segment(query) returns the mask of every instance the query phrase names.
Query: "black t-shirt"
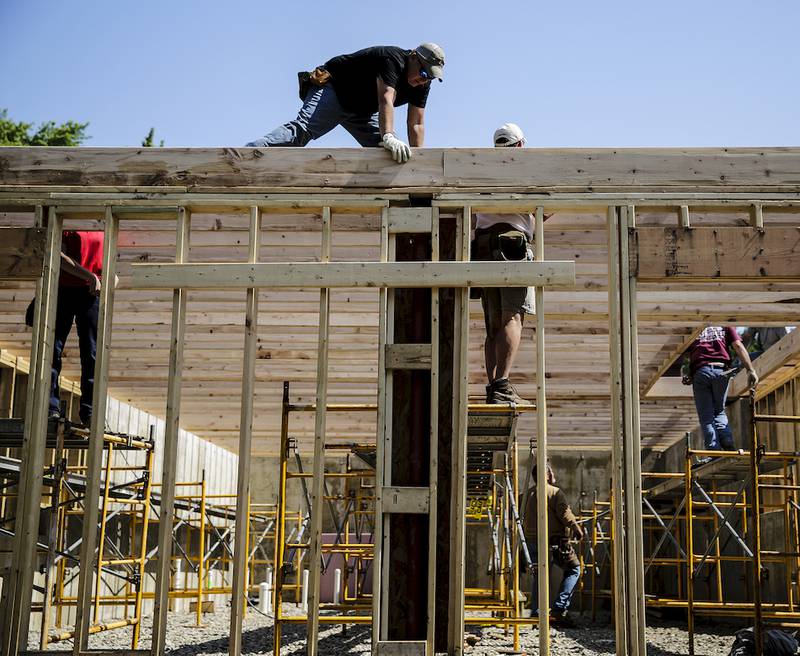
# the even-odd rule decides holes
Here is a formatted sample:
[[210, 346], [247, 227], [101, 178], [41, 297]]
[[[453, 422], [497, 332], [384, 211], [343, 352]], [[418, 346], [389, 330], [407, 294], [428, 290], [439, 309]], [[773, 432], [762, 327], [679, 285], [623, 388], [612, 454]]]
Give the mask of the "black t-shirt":
[[381, 78], [387, 86], [393, 87], [396, 91], [394, 106], [399, 106], [407, 103], [424, 109], [431, 83], [416, 87], [408, 85], [406, 70], [407, 58], [411, 51], [393, 46], [376, 46], [363, 49], [350, 54], [341, 55], [331, 59], [323, 65], [331, 74], [331, 83], [343, 108], [358, 115], [372, 115], [378, 111], [377, 78]]

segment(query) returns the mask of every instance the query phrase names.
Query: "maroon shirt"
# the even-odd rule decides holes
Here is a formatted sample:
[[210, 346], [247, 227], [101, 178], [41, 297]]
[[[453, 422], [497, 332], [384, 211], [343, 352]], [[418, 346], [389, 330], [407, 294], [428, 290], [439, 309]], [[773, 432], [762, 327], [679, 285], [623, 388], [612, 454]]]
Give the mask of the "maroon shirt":
[[733, 327], [706, 327], [692, 344], [690, 358], [690, 367], [693, 375], [699, 367], [709, 363], [721, 363], [726, 365], [731, 361], [730, 348], [736, 341], [741, 341], [740, 337]]
[[[62, 238], [62, 252], [72, 259], [78, 264], [101, 278], [102, 273], [104, 235], [103, 231], [64, 231]], [[90, 285], [88, 281], [62, 271], [60, 275], [59, 285], [65, 287], [82, 287]]]

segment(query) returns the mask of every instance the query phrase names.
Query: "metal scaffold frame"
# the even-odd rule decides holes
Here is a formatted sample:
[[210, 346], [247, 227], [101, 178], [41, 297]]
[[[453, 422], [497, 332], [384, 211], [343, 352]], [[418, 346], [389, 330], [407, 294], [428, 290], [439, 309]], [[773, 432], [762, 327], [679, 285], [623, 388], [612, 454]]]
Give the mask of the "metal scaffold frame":
[[[643, 479], [650, 483], [643, 496], [646, 602], [648, 608], [686, 609], [690, 654], [694, 653], [696, 616], [717, 616], [751, 618], [760, 644], [765, 627], [800, 628], [800, 599], [797, 584], [800, 573], [800, 488], [796, 476], [800, 451], [769, 451], [759, 433], [758, 425], [782, 423], [800, 424], [800, 416], [771, 414], [759, 411], [753, 390], [741, 401], [748, 404], [748, 448], [735, 451], [711, 451], [692, 447], [692, 434], [687, 432], [683, 472], [642, 472]], [[614, 561], [606, 556], [614, 539], [613, 531], [603, 527], [613, 516], [613, 502], [598, 501], [596, 494], [591, 511], [582, 516], [591, 523], [590, 559], [586, 560], [593, 619], [600, 599], [609, 597], [609, 590], [599, 587], [598, 579], [608, 572]], [[764, 601], [763, 596], [764, 571], [767, 564], [783, 566], [785, 597], [784, 601]], [[761, 525], [765, 514], [779, 514], [783, 530], [780, 544], [765, 548]], [[747, 600], [732, 600], [723, 583], [732, 569], [740, 570]], [[665, 581], [664, 576], [655, 576], [656, 572], [666, 572], [676, 583], [675, 591], [668, 595], [659, 592], [657, 583]], [[705, 568], [708, 593], [700, 598], [701, 573]], [[740, 588], [734, 591], [734, 597], [741, 594]], [[711, 457], [711, 462], [697, 461]]]
[[[132, 626], [132, 649], [138, 644], [144, 594], [143, 579], [148, 558], [146, 550], [150, 517], [154, 439], [104, 431], [102, 442], [104, 461], [101, 480], [103, 491], [98, 525], [100, 538], [95, 566], [96, 577], [92, 600], [92, 633]], [[51, 632], [52, 627], [64, 627], [64, 609], [76, 605], [78, 600], [70, 590], [81, 561], [74, 555], [82, 540], [72, 541], [70, 527], [85, 522], [85, 490], [87, 486], [85, 455], [89, 443], [87, 430], [64, 421], [51, 421], [47, 425], [48, 466], [44, 470], [43, 485], [49, 489], [43, 509], [48, 515], [46, 542], [37, 544], [37, 552], [44, 552], [44, 586], [39, 589], [43, 601], [30, 607], [31, 612], [41, 613], [40, 648], [46, 649], [48, 644], [74, 638], [74, 630]], [[22, 419], [0, 420], [0, 442], [7, 454], [0, 463], [0, 473], [5, 481], [2, 493], [2, 530], [5, 535], [15, 538], [16, 518], [5, 514], [20, 509], [18, 484], [23, 462], [9, 455], [22, 447]], [[121, 539], [112, 539], [105, 533], [112, 521], [120, 523], [120, 530], [127, 532], [127, 555]], [[122, 606], [123, 617], [107, 621], [101, 615], [101, 606]], [[126, 458], [129, 453], [144, 455], [140, 464], [132, 463]], [[112, 585], [122, 581], [122, 588]]]
[[[321, 499], [328, 510], [335, 535], [332, 543], [322, 542], [322, 524], [320, 524], [319, 557], [312, 560], [311, 521], [313, 505], [306, 481], [313, 480], [313, 474], [304, 471], [301, 455], [290, 435], [290, 413], [316, 412], [316, 404], [291, 404], [289, 398], [289, 383], [285, 382], [283, 388], [277, 515], [273, 600], [273, 652], [280, 655], [283, 624], [307, 624], [311, 615], [311, 598], [303, 583], [311, 579], [310, 572], [317, 569], [324, 575], [329, 569], [334, 557], [340, 557], [344, 564], [340, 577], [334, 576], [334, 602], [317, 602], [318, 622], [326, 624], [367, 624], [371, 622], [371, 593], [365, 593], [366, 576], [371, 572], [374, 549], [374, 536], [375, 470], [367, 461], [375, 457], [375, 444], [325, 444], [325, 455], [346, 452], [345, 471], [337, 472], [324, 468]], [[306, 512], [291, 513], [287, 510], [288, 482], [296, 479], [300, 484]], [[377, 412], [377, 406], [373, 404], [327, 404], [326, 412]], [[285, 616], [283, 606], [286, 591], [293, 591], [295, 604], [302, 602], [299, 614]], [[341, 480], [345, 488], [341, 494], [331, 493], [328, 483]], [[361, 458], [366, 467], [352, 467], [351, 455]], [[293, 573], [294, 583], [288, 582]], [[319, 560], [319, 567], [311, 565]], [[350, 594], [351, 583], [355, 591]]]

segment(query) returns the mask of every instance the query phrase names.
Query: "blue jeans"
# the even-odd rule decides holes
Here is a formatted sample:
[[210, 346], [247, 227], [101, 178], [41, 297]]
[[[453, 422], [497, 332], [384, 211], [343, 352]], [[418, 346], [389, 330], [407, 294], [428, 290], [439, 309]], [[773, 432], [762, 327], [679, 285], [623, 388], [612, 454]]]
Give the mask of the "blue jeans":
[[377, 113], [370, 115], [357, 115], [347, 111], [340, 104], [332, 86], [328, 84], [322, 87], [312, 86], [305, 98], [304, 103], [295, 119], [278, 127], [263, 137], [246, 144], [247, 147], [279, 147], [290, 146], [301, 147], [306, 145], [312, 140], [323, 136], [339, 125], [343, 126], [356, 140], [363, 147], [377, 147], [381, 139]]
[[91, 417], [93, 396], [99, 298], [91, 293], [87, 287], [59, 287], [57, 303], [54, 346], [51, 375], [50, 412], [54, 413], [60, 411], [60, 403], [58, 379], [62, 368], [62, 354], [74, 320], [77, 329], [81, 366], [81, 392], [79, 416], [84, 423]]
[[[566, 561], [563, 565], [559, 565], [563, 573], [561, 584], [557, 595], [551, 609], [551, 613], [562, 615], [567, 612], [570, 605], [574, 590], [580, 578], [581, 572], [580, 565], [576, 555], [572, 555], [574, 556]], [[531, 604], [534, 614], [538, 613], [538, 581], [536, 563], [538, 562], [537, 557], [537, 546], [535, 542], [529, 541], [529, 551], [534, 565]]]
[[732, 434], [725, 411], [725, 404], [729, 379], [723, 374], [721, 369], [708, 366], [702, 366], [693, 374], [693, 393], [699, 421], [707, 450], [731, 450], [735, 448]]

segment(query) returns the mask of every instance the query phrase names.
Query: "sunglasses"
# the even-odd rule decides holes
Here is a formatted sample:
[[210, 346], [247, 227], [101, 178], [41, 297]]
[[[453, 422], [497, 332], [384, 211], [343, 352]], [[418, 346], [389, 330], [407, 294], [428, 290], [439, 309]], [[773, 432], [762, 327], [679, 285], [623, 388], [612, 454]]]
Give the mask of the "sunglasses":
[[424, 79], [429, 81], [433, 79], [433, 77], [425, 68], [421, 67], [420, 66], [419, 76]]

